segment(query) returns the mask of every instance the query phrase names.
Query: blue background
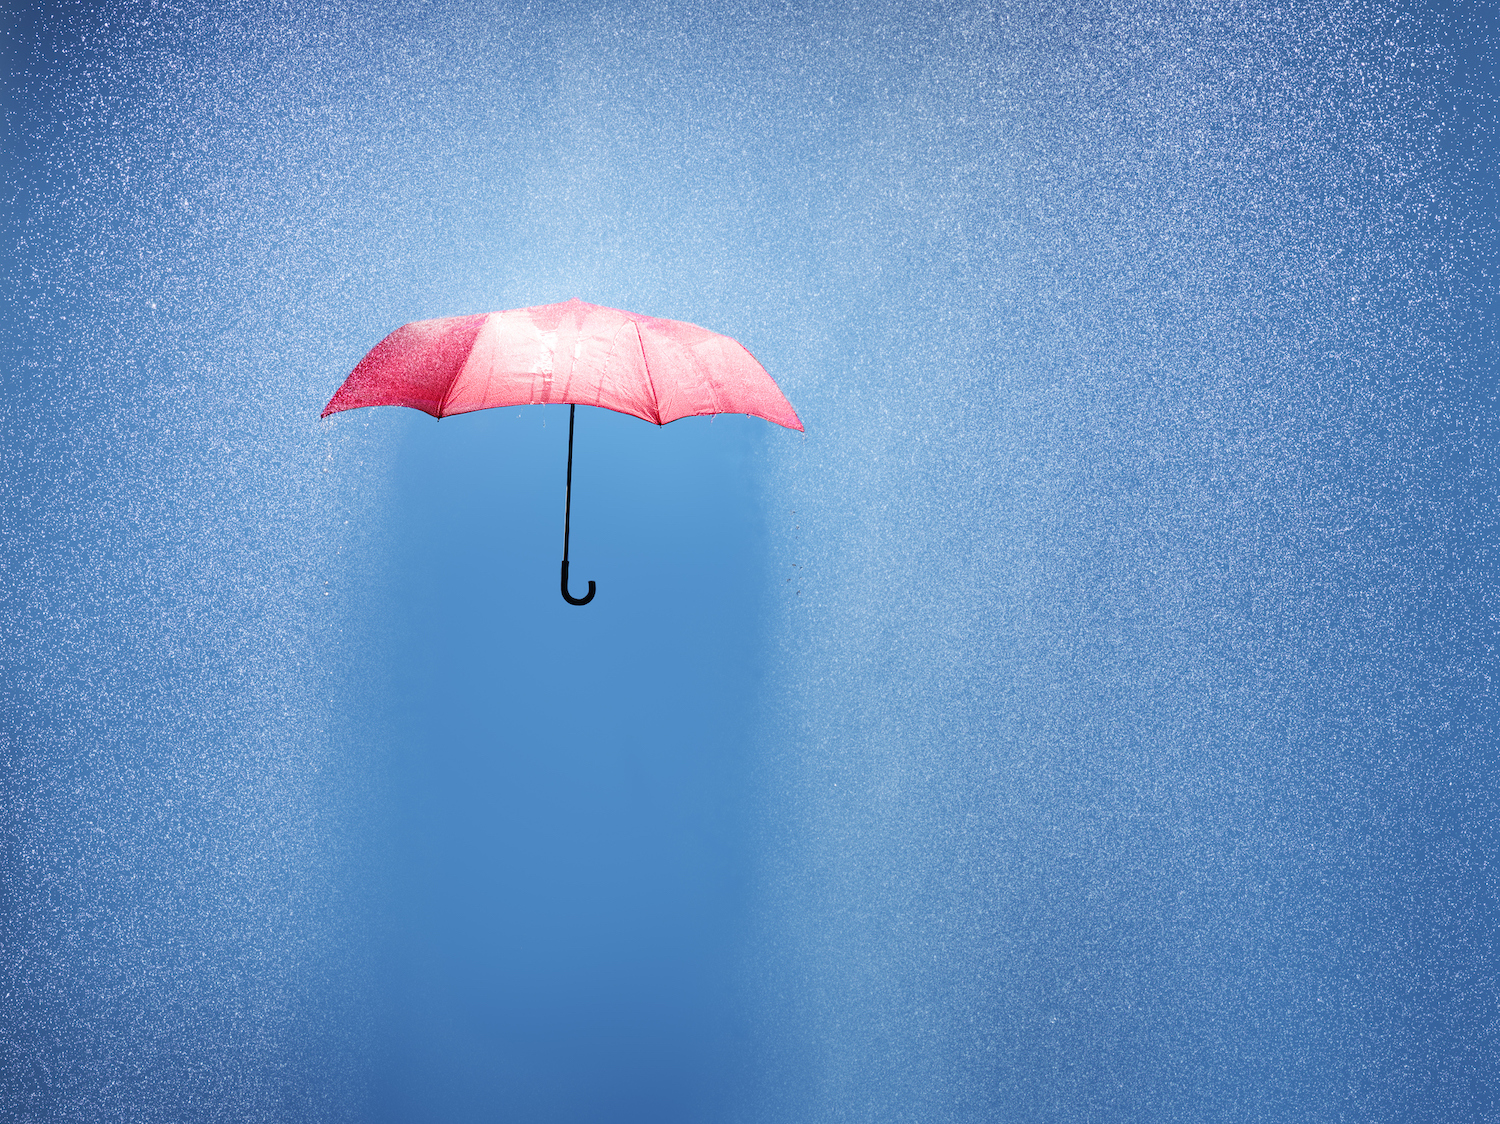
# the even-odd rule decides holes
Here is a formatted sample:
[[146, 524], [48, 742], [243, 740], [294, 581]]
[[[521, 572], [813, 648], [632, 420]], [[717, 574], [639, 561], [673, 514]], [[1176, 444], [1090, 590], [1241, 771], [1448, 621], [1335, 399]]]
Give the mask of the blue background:
[[[0, 622], [3, 818], [0, 1116], [21, 1121], [1181, 1121], [1492, 1120], [1500, 1110], [1496, 787], [1495, 10], [1379, 4], [847, 4], [818, 5], [6, 5]], [[806, 437], [738, 416], [652, 426], [597, 409], [579, 412], [573, 584], [600, 583], [585, 610], [557, 597], [567, 412], [533, 408], [434, 420], [407, 410], [317, 414], [362, 353], [403, 321], [573, 298], [699, 323], [743, 341], [775, 376], [807, 425]]]

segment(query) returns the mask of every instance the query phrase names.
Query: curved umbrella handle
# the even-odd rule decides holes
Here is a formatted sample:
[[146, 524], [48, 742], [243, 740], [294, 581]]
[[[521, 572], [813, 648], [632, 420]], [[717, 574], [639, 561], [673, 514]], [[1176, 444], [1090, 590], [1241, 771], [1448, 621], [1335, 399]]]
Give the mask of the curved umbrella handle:
[[596, 583], [592, 580], [588, 581], [588, 592], [583, 598], [576, 598], [569, 593], [569, 563], [565, 558], [561, 565], [561, 592], [563, 597], [569, 604], [579, 606], [586, 605], [594, 598], [596, 591]]

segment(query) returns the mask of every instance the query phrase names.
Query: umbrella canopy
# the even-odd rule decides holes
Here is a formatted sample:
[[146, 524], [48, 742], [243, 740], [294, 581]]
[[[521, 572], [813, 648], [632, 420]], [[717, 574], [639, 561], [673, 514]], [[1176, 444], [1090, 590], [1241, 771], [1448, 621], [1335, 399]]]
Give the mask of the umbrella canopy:
[[365, 406], [398, 405], [419, 409], [437, 418], [493, 407], [562, 403], [598, 406], [637, 416], [658, 426], [688, 416], [743, 412], [801, 432], [804, 427], [772, 378], [743, 346], [731, 338], [688, 323], [645, 316], [574, 300], [561, 303], [492, 313], [413, 322], [395, 330], [367, 354], [329, 402], [322, 416]]

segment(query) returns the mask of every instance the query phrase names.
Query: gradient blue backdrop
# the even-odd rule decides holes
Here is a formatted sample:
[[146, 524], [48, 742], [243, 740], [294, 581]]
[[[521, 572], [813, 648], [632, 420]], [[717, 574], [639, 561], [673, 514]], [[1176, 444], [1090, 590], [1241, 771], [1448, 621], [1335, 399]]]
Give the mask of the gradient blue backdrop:
[[[1500, 1112], [1496, 740], [1495, 26], [1493, 6], [1173, 4], [62, 5], [5, 5], [4, 354], [0, 408], [0, 758], [4, 783], [0, 1115], [20, 1121], [1490, 1121]], [[807, 437], [738, 416], [653, 426], [593, 409], [578, 418], [573, 567], [600, 592], [582, 611], [556, 595], [567, 413], [531, 408], [444, 420], [396, 410], [316, 416], [363, 351], [402, 321], [572, 298], [697, 322], [745, 342], [797, 405]]]

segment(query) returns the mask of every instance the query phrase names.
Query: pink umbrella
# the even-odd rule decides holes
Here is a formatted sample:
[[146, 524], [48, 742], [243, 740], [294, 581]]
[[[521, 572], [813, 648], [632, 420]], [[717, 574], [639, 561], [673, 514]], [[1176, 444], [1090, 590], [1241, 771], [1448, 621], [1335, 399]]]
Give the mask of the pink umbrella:
[[585, 597], [573, 598], [568, 588], [574, 414], [578, 404], [605, 407], [660, 425], [688, 416], [743, 412], [801, 432], [801, 421], [768, 373], [739, 342], [688, 323], [649, 317], [574, 300], [558, 304], [409, 323], [391, 333], [365, 356], [329, 402], [321, 416], [366, 406], [397, 405], [419, 409], [437, 418], [494, 407], [570, 403], [570, 417], [561, 591], [568, 604], [583, 605], [594, 599], [596, 584], [591, 579]]

